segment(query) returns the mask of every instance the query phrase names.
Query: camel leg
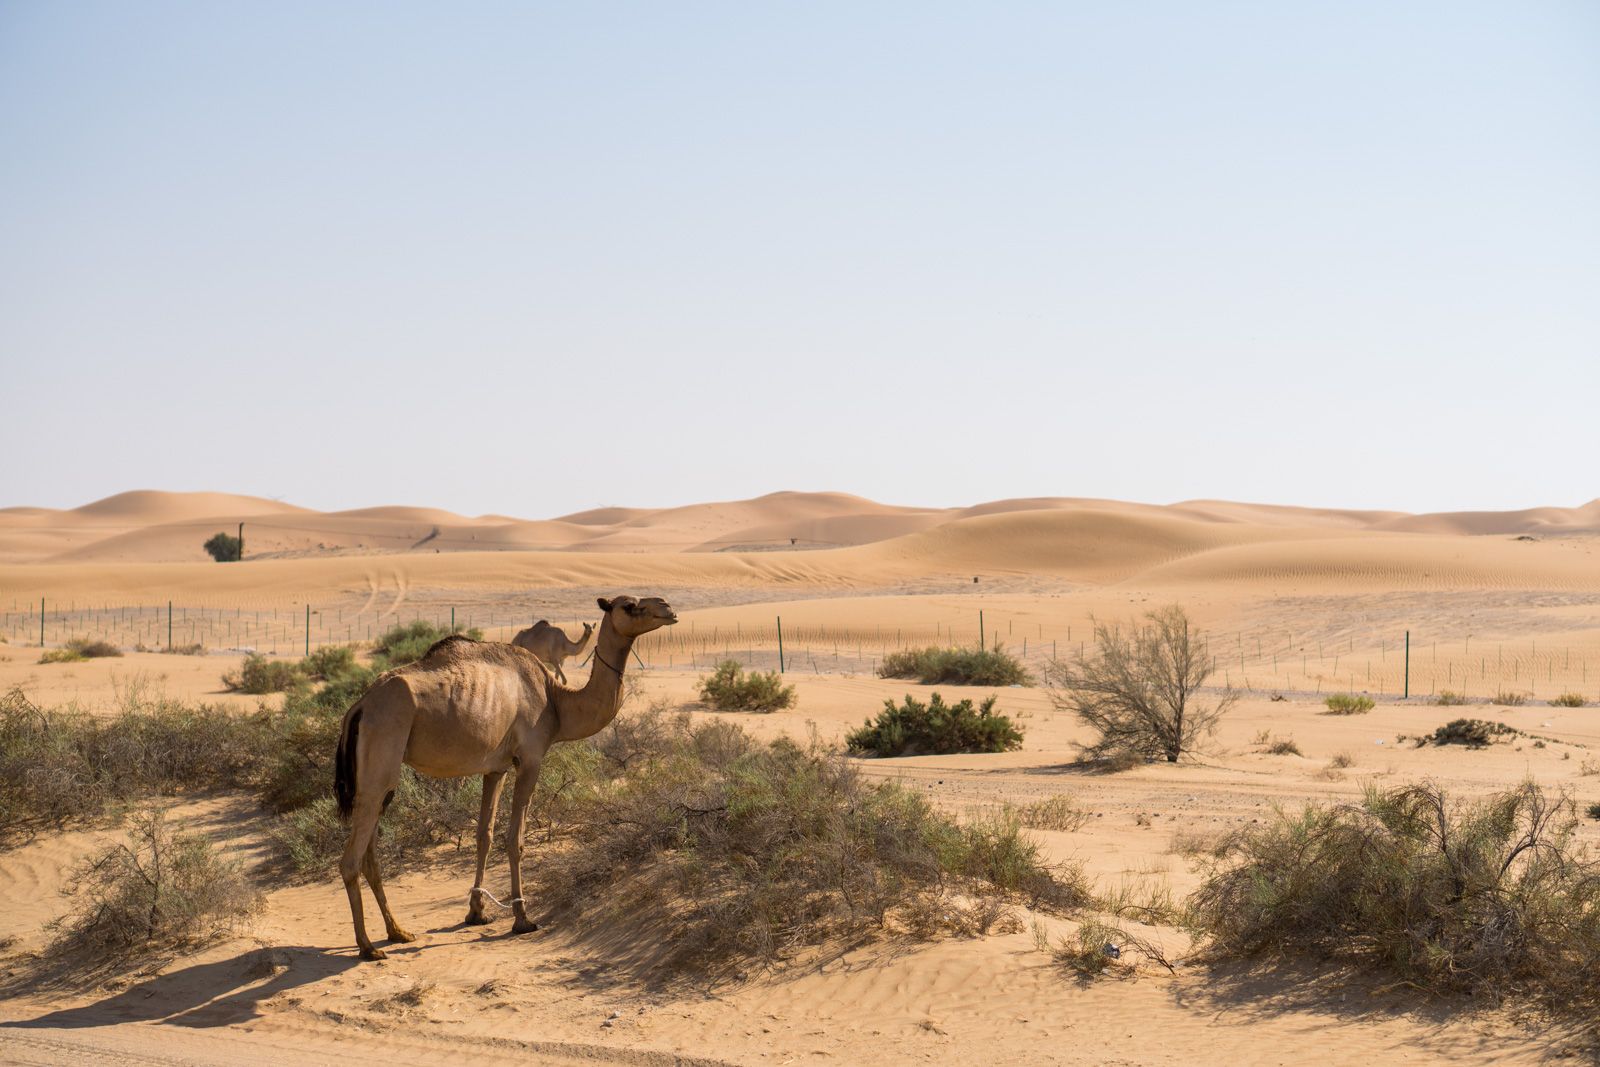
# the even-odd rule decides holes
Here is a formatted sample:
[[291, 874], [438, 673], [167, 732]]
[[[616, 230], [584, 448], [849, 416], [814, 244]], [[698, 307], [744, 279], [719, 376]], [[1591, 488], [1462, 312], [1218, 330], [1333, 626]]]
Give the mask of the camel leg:
[[516, 776], [508, 830], [507, 849], [510, 869], [512, 904], [515, 917], [512, 932], [520, 934], [537, 930], [537, 924], [528, 919], [522, 893], [521, 863], [524, 830], [527, 808], [539, 776], [541, 763], [538, 759], [519, 764]]
[[484, 896], [482, 892], [487, 859], [492, 839], [493, 826], [504, 781], [505, 771], [487, 773], [483, 779], [480, 815], [477, 827], [477, 858], [476, 875], [472, 891], [469, 896], [469, 910], [464, 923], [470, 925], [481, 925], [490, 922], [484, 911]]
[[562, 665], [558, 662], [553, 669], [559, 681], [564, 685], [568, 683]]
[[[384, 960], [385, 954], [373, 946], [366, 932], [359, 880], [374, 840], [380, 818], [399, 780], [408, 732], [387, 735], [368, 724], [358, 735], [356, 757], [356, 789], [351, 821], [351, 832], [340, 862], [340, 872], [348, 896], [356, 938], [362, 960]], [[393, 938], [396, 929], [386, 907], [375, 860], [370, 866], [368, 878]]]
[[376, 835], [364, 856], [362, 870], [380, 910], [389, 940], [393, 942], [406, 943], [414, 941], [415, 937], [398, 925], [387, 905], [376, 853]]
[[340, 871], [349, 901], [356, 939], [362, 960], [382, 960], [386, 954], [373, 946], [366, 933], [359, 878], [365, 855], [371, 846], [382, 811], [380, 798], [370, 795], [358, 796], [352, 817], [352, 830], [340, 862]]

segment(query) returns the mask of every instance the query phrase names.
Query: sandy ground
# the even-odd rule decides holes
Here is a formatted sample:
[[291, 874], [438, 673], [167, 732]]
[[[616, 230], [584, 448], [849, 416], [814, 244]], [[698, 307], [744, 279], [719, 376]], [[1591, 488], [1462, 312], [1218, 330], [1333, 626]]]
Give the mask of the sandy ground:
[[[1548, 509], [1510, 515], [1411, 516], [1204, 503], [1158, 508], [1093, 501], [1016, 501], [953, 512], [883, 506], [822, 493], [659, 512], [618, 509], [549, 521], [538, 536], [571, 538], [561, 551], [507, 548], [377, 555], [352, 543], [225, 567], [161, 555], [219, 515], [348, 525], [369, 535], [385, 523], [534, 536], [513, 519], [468, 520], [420, 509], [369, 509], [331, 517], [247, 498], [128, 494], [74, 512], [0, 511], [0, 608], [59, 597], [109, 628], [112, 614], [174, 598], [242, 626], [246, 611], [279, 611], [284, 656], [308, 602], [350, 628], [457, 609], [501, 635], [536, 612], [566, 622], [592, 617], [595, 591], [667, 592], [684, 621], [641, 651], [640, 697], [713, 716], [693, 702], [697, 677], [722, 654], [775, 666], [780, 615], [795, 710], [734, 717], [759, 736], [817, 734], [831, 741], [913, 686], [871, 676], [883, 651], [919, 641], [975, 641], [979, 629], [1039, 667], [1088, 637], [1092, 623], [1179, 601], [1216, 637], [1220, 671], [1252, 690], [1197, 761], [1091, 776], [1071, 766], [1082, 730], [1038, 689], [1000, 689], [999, 703], [1026, 731], [1021, 752], [864, 762], [869, 773], [898, 779], [955, 813], [1064, 793], [1094, 815], [1080, 831], [1039, 834], [1051, 857], [1082, 863], [1100, 886], [1184, 894], [1197, 878], [1173, 838], [1245, 825], [1279, 805], [1355, 796], [1365, 783], [1433, 779], [1463, 795], [1481, 795], [1527, 777], [1571, 791], [1583, 807], [1600, 799], [1600, 713], [1542, 702], [1569, 687], [1600, 697], [1600, 508]], [[508, 917], [484, 929], [460, 926], [470, 874], [448, 853], [436, 866], [390, 880], [390, 901], [420, 939], [378, 964], [356, 964], [342, 889], [332, 881], [275, 890], [251, 934], [101, 986], [65, 981], [0, 1002], [0, 1063], [429, 1063], [449, 1061], [559, 1063], [1533, 1063], [1561, 1054], [1575, 1035], [1493, 1012], [1473, 1013], [1307, 968], [1260, 973], [1188, 967], [1084, 984], [1052, 962], [1028, 932], [822, 955], [730, 986], [671, 996], [639, 987], [611, 955], [553, 921], [532, 936], [510, 937]], [[35, 699], [112, 715], [132, 691], [251, 706], [258, 699], [221, 693], [220, 678], [242, 655], [130, 653], [118, 659], [43, 666], [22, 622], [0, 644], [0, 688], [21, 687]], [[116, 833], [98, 826], [43, 836], [0, 853], [0, 970], [15, 972], [43, 943], [68, 869]], [[1513, 686], [1536, 697], [1521, 707], [1472, 708], [1530, 734], [1480, 752], [1400, 743], [1461, 713], [1424, 702], [1443, 674], [1476, 697]], [[225, 796], [183, 800], [173, 816], [253, 860], [264, 852], [265, 817], [245, 799]], [[1370, 690], [1380, 704], [1367, 716], [1325, 716], [1317, 694], [1337, 688]], [[849, 544], [771, 551], [801, 529]], [[1303, 756], [1266, 755], [1261, 734], [1294, 739]], [[1404, 632], [1410, 629], [1413, 700], [1401, 701]], [[1177, 959], [1189, 948], [1177, 929], [1148, 930]]]

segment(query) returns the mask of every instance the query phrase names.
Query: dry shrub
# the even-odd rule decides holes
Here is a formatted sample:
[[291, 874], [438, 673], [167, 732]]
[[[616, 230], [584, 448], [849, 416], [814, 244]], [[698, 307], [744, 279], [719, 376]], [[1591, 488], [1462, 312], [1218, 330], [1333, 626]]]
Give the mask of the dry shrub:
[[124, 693], [122, 713], [112, 719], [98, 719], [72, 707], [46, 710], [34, 704], [19, 688], [0, 698], [0, 833], [13, 832], [32, 822], [58, 825], [72, 818], [97, 816], [113, 803], [156, 794], [171, 794], [197, 789], [251, 784], [274, 744], [266, 720], [259, 716], [239, 716], [221, 708], [148, 697], [133, 687]]
[[69, 646], [44, 651], [37, 662], [42, 665], [49, 664], [81, 662], [87, 658]]
[[1213, 661], [1205, 635], [1191, 629], [1186, 613], [1176, 605], [1146, 614], [1144, 622], [1124, 630], [1095, 622], [1095, 649], [1081, 653], [1072, 662], [1051, 664], [1045, 676], [1053, 689], [1052, 701], [1058, 709], [1073, 713], [1098, 736], [1092, 744], [1081, 747], [1084, 759], [1097, 760], [1137, 757], [1175, 762], [1204, 742], [1238, 698], [1230, 688], [1209, 704], [1196, 700], [1197, 693], [1213, 670]]
[[777, 672], [745, 672], [738, 661], [730, 659], [719, 663], [712, 675], [701, 677], [699, 692], [701, 699], [715, 709], [727, 711], [758, 711], [767, 712], [792, 707], [796, 699], [794, 686], [784, 686]]
[[994, 711], [997, 698], [990, 696], [977, 708], [969, 698], [950, 705], [935, 691], [927, 703], [920, 702], [908, 693], [900, 706], [886, 699], [883, 712], [847, 736], [847, 746], [852, 753], [885, 757], [963, 753], [996, 753], [1021, 748], [1022, 735], [1009, 718]]
[[555, 844], [532, 868], [544, 899], [580, 911], [612, 909], [631, 912], [642, 899], [670, 912], [676, 936], [668, 957], [679, 963], [740, 958], [776, 959], [800, 946], [887, 929], [936, 930], [987, 928], [1004, 909], [983, 900], [996, 895], [1058, 909], [1080, 904], [1087, 896], [1075, 874], [1045, 868], [1014, 810], [994, 813], [961, 827], [934, 811], [923, 798], [891, 783], [869, 783], [842, 755], [783, 739], [762, 745], [728, 723], [695, 725], [685, 716], [630, 730], [654, 738], [651, 752], [631, 744], [626, 766], [602, 758], [566, 788], [563, 821], [550, 825]]
[[1439, 692], [1431, 702], [1438, 706], [1461, 706], [1470, 703], [1469, 697], [1447, 689]]
[[261, 901], [258, 891], [246, 880], [237, 864], [218, 857], [203, 837], [173, 833], [159, 808], [146, 808], [132, 814], [127, 841], [93, 856], [73, 872], [63, 892], [75, 897], [71, 911], [49, 924], [55, 934], [54, 951], [90, 958], [100, 964], [167, 948], [190, 947], [233, 933], [251, 917]]
[[1033, 680], [1019, 660], [997, 645], [991, 649], [952, 647], [930, 647], [900, 650], [887, 654], [878, 670], [879, 676], [885, 678], [913, 678], [924, 684], [940, 684], [994, 686], [1028, 685]]
[[1324, 700], [1329, 714], [1344, 715], [1363, 714], [1371, 711], [1375, 706], [1374, 700], [1370, 696], [1351, 694], [1331, 694]]
[[1492, 704], [1503, 706], [1524, 706], [1527, 701], [1527, 694], [1519, 692], [1501, 690], [1492, 700]]
[[1122, 925], [1099, 918], [1089, 918], [1080, 923], [1072, 939], [1063, 938], [1051, 947], [1048, 937], [1036, 928], [1035, 945], [1051, 954], [1057, 962], [1085, 980], [1103, 976], [1130, 977], [1136, 972], [1134, 961], [1139, 958], [1161, 965], [1170, 972], [1174, 969], [1161, 947], [1152, 940], [1132, 932]]
[[1426, 991], [1530, 996], [1558, 1006], [1592, 1005], [1600, 989], [1591, 978], [1600, 959], [1600, 867], [1574, 839], [1576, 807], [1568, 795], [1548, 796], [1532, 781], [1478, 802], [1453, 802], [1432, 782], [1383, 791], [1370, 786], [1360, 805], [1308, 806], [1230, 835], [1215, 851], [1203, 884], [1190, 900], [1189, 923], [1213, 956], [1308, 952], [1383, 971]]
[[1347, 769], [1355, 764], [1355, 759], [1353, 755], [1347, 752], [1342, 751], [1332, 756], [1329, 762], [1329, 767], [1335, 769]]
[[1549, 701], [1550, 705], [1555, 706], [1573, 708], [1580, 708], [1586, 706], [1586, 701], [1583, 695], [1577, 692], [1567, 692], [1557, 696]]
[[1265, 750], [1267, 754], [1276, 755], [1286, 755], [1303, 756], [1302, 752], [1292, 738], [1279, 738], [1271, 741], [1266, 745]]

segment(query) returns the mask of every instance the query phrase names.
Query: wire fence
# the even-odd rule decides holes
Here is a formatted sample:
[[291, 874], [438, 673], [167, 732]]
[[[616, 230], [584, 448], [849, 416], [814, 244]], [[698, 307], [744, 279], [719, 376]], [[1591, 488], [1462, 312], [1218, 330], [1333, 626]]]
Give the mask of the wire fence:
[[[1532, 701], [1577, 692], [1587, 701], [1600, 700], [1600, 633], [1590, 631], [1503, 640], [1399, 630], [1326, 636], [1280, 627], [1209, 632], [1215, 671], [1212, 683], [1258, 693], [1313, 694], [1359, 692], [1384, 697], [1431, 697], [1447, 690], [1469, 699], [1519, 695]], [[70, 601], [57, 605], [46, 599], [0, 611], [0, 631], [10, 645], [58, 646], [74, 639], [103, 639], [127, 650], [179, 650], [299, 656], [326, 645], [371, 643], [391, 628], [421, 620], [443, 629], [481, 629], [488, 640], [505, 640], [543, 616], [578, 634], [583, 618], [529, 610], [516, 602], [467, 604], [425, 603], [380, 609], [363, 602], [248, 607], [166, 603], [90, 606]], [[1094, 621], [1088, 616], [986, 618], [980, 610], [896, 624], [860, 625], [772, 621], [704, 625], [693, 619], [646, 635], [633, 647], [637, 665], [649, 669], [710, 669], [723, 659], [735, 659], [748, 668], [820, 674], [875, 675], [885, 656], [901, 649], [935, 646], [997, 647], [1021, 660], [1038, 677], [1054, 663], [1094, 652]]]

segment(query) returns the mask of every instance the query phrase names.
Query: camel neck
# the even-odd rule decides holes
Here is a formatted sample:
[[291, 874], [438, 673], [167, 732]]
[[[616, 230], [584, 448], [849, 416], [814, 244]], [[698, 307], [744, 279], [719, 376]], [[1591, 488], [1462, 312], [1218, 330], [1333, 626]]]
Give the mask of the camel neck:
[[617, 632], [607, 617], [602, 623], [588, 680], [581, 690], [557, 686], [552, 689], [552, 699], [559, 725], [557, 740], [568, 741], [593, 736], [611, 722], [620, 707], [623, 675], [634, 640]]

